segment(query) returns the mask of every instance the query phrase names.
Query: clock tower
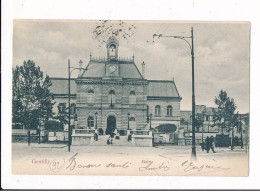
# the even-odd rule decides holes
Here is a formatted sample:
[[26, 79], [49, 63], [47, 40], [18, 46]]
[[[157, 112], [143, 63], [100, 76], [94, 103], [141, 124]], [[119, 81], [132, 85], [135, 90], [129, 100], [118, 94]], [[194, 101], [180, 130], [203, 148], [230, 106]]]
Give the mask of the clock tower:
[[118, 55], [118, 50], [119, 44], [117, 38], [113, 36], [112, 36], [108, 39], [107, 43], [106, 48], [107, 46], [107, 53], [106, 70], [106, 77], [118, 77], [119, 75]]

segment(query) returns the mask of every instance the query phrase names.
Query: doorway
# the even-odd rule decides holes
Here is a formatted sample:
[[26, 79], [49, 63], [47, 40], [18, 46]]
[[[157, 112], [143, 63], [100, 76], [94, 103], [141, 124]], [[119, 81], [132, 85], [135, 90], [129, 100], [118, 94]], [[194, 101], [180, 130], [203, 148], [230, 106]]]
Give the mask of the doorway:
[[114, 130], [116, 127], [116, 118], [113, 116], [109, 116], [107, 119], [107, 125], [106, 134], [112, 134], [110, 133], [114, 132]]

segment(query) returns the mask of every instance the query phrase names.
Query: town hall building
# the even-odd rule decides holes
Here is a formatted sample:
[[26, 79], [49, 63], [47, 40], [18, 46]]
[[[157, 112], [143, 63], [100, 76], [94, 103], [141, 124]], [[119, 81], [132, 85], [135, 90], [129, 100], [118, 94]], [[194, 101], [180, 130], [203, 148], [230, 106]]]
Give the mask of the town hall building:
[[[77, 78], [71, 79], [70, 85], [71, 105], [71, 113], [76, 115], [75, 120], [74, 127], [80, 129], [96, 128], [111, 131], [115, 129], [124, 130], [146, 130], [157, 127], [162, 124], [174, 124], [178, 130], [180, 123], [180, 105], [181, 99], [176, 86], [173, 80], [147, 80], [144, 75], [145, 71], [145, 62], [142, 63], [142, 73], [138, 70], [133, 57], [127, 59], [119, 57], [119, 41], [113, 36], [108, 39], [106, 46], [107, 54], [106, 58], [96, 58], [90, 55], [90, 60], [87, 66], [83, 69], [81, 60], [79, 64], [79, 74]], [[54, 95], [56, 103], [54, 109], [57, 115], [61, 110], [61, 105], [65, 103], [68, 104], [68, 78], [51, 78], [52, 85], [50, 90]]]

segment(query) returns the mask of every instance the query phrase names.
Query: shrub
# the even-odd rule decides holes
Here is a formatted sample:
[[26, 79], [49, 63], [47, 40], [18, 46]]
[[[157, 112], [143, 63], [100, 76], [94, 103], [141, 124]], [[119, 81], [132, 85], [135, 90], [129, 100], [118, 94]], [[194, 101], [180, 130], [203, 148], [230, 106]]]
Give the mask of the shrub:
[[162, 124], [158, 126], [158, 132], [165, 133], [174, 133], [175, 132], [177, 128], [175, 124]]
[[57, 121], [47, 121], [45, 124], [45, 130], [49, 131], [53, 131], [55, 132], [59, 131], [63, 131], [64, 129], [63, 125], [59, 122]]
[[105, 134], [104, 133], [104, 130], [101, 128], [98, 129], [98, 134], [101, 135]]

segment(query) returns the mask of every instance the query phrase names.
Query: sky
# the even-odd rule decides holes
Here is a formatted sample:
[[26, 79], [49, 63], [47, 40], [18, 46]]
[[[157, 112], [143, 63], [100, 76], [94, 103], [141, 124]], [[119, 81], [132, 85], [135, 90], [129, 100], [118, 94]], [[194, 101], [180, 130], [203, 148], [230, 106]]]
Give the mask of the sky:
[[[231, 98], [234, 98], [239, 113], [245, 113], [249, 112], [249, 69], [250, 47], [250, 24], [245, 22], [220, 23], [212, 22], [197, 23], [161, 21], [151, 22], [153, 21], [125, 21], [126, 26], [135, 26], [135, 33], [128, 39], [119, 38], [119, 57], [129, 58], [135, 55], [135, 62], [141, 73], [141, 63], [145, 61], [145, 78], [155, 80], [174, 80], [179, 93], [182, 98], [181, 105], [181, 110], [191, 110], [191, 58], [190, 49], [188, 45], [184, 40], [172, 38], [153, 38], [153, 34], [171, 35], [178, 36], [190, 36], [192, 26], [194, 30], [195, 79], [195, 99], [197, 105], [205, 105], [211, 107], [216, 107], [214, 100], [219, 93], [221, 89], [225, 90]], [[13, 31], [13, 68], [17, 65], [22, 65], [25, 60], [33, 60], [40, 69], [51, 77], [68, 77], [68, 72], [67, 68], [68, 58], [71, 62], [71, 66], [78, 67], [79, 60], [83, 60], [83, 66], [88, 65], [90, 52], [95, 57], [106, 57], [106, 48], [105, 44], [101, 44], [94, 38], [93, 31], [97, 25], [102, 24], [97, 21], [86, 21], [76, 20], [72, 21], [58, 20], [15, 20]], [[78, 72], [74, 71], [72, 77], [76, 77]], [[116, 25], [120, 21], [115, 21], [110, 24]]]

